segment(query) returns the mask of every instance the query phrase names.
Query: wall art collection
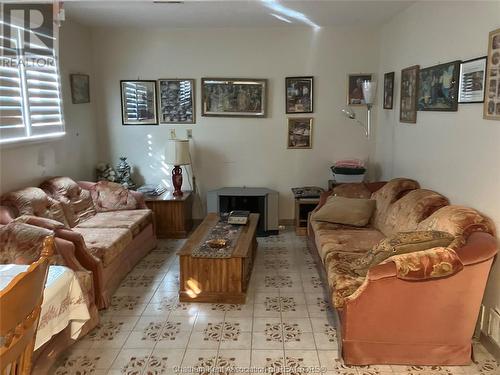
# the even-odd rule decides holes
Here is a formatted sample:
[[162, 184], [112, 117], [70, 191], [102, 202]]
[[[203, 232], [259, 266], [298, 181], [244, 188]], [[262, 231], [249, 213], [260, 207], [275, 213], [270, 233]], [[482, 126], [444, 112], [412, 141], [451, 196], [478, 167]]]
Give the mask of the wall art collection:
[[[488, 55], [470, 60], [460, 61], [453, 61], [421, 69], [418, 65], [402, 69], [401, 74], [400, 113], [400, 122], [409, 123], [416, 123], [417, 111], [458, 111], [458, 104], [479, 103], [484, 103], [483, 112], [483, 119], [500, 120], [500, 28], [489, 33], [488, 46]], [[384, 96], [383, 109], [392, 109], [394, 82], [394, 72], [384, 74]], [[353, 84], [349, 75], [349, 87]]]
[[[195, 98], [195, 79], [173, 79], [143, 80], [120, 80], [122, 125], [191, 124], [196, 123]], [[201, 114], [205, 117], [213, 116], [220, 117], [244, 117], [257, 118], [266, 116], [267, 96], [267, 79], [219, 78], [201, 78]], [[313, 113], [313, 83], [314, 77], [310, 76], [285, 78], [285, 112], [292, 115], [296, 114]], [[293, 149], [310, 149], [312, 145], [312, 129], [313, 117], [298, 118], [288, 117], [287, 122], [287, 147]]]

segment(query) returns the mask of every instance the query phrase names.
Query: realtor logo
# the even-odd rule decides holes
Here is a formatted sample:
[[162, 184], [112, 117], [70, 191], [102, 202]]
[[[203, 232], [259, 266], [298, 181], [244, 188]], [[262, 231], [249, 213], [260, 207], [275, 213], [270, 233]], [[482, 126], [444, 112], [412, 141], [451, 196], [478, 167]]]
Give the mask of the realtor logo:
[[41, 4], [9, 3], [2, 5], [2, 22], [3, 36], [1, 39], [3, 56], [20, 56], [29, 54], [46, 56], [53, 54], [54, 40], [53, 4]]

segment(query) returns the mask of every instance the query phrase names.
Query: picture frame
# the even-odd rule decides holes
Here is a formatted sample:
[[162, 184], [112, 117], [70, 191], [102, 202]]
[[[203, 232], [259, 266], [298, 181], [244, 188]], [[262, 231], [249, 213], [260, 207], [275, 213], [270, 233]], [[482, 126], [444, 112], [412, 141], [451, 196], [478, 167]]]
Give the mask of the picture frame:
[[72, 104], [79, 104], [90, 103], [90, 93], [89, 84], [90, 78], [88, 74], [82, 74], [79, 73], [75, 74], [70, 74], [70, 80], [71, 92]]
[[121, 99], [122, 125], [158, 125], [157, 113], [156, 86], [156, 80], [120, 80]]
[[485, 91], [485, 98], [483, 106], [483, 117], [484, 119], [500, 121], [500, 28], [489, 32], [487, 62], [487, 67]]
[[461, 61], [453, 61], [421, 69], [419, 72], [418, 95], [418, 111], [458, 111], [458, 99], [459, 73]]
[[202, 116], [233, 117], [266, 117], [267, 88], [267, 79], [229, 78], [202, 78]]
[[461, 104], [480, 103], [484, 103], [487, 66], [487, 56], [464, 61], [460, 64], [459, 83], [459, 88], [458, 103]]
[[384, 87], [383, 108], [386, 109], [393, 109], [394, 89], [395, 72], [389, 72], [384, 74]]
[[415, 65], [401, 70], [400, 103], [400, 122], [405, 123], [416, 123], [417, 113], [417, 99], [419, 76], [419, 65]]
[[311, 149], [312, 147], [313, 117], [289, 117], [288, 120], [287, 145], [287, 149]]
[[160, 124], [196, 124], [195, 103], [195, 79], [158, 79], [158, 116]]
[[352, 106], [358, 106], [365, 105], [364, 96], [363, 97], [362, 85], [361, 87], [363, 81], [372, 81], [372, 74], [364, 73], [358, 74], [349, 74], [347, 80], [347, 105]]
[[301, 77], [285, 77], [285, 86], [286, 100], [285, 104], [286, 114], [292, 114], [313, 113], [313, 86], [314, 76], [305, 76]]

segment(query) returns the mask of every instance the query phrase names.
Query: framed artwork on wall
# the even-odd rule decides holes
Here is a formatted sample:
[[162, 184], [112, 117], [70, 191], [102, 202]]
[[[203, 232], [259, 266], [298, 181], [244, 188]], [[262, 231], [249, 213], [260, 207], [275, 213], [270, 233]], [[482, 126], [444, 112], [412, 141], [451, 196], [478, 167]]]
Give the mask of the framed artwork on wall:
[[308, 149], [312, 148], [312, 132], [313, 118], [309, 117], [303, 118], [288, 118], [288, 129], [287, 144], [287, 148], [292, 149]]
[[459, 98], [458, 102], [461, 104], [472, 103], [484, 103], [485, 85], [485, 79], [487, 67], [487, 57], [485, 56], [480, 58], [463, 61], [460, 66], [459, 85]]
[[401, 81], [400, 104], [400, 122], [409, 123], [416, 123], [417, 111], [417, 98], [419, 74], [419, 64], [411, 67], [406, 68], [401, 71]]
[[362, 89], [362, 85], [363, 81], [372, 81], [372, 74], [349, 74], [347, 82], [347, 105], [364, 105], [365, 103], [363, 94]]
[[393, 109], [393, 104], [394, 84], [395, 72], [384, 73], [384, 91], [383, 108], [386, 109]]
[[120, 80], [121, 91], [122, 121], [123, 125], [157, 125], [156, 92], [156, 81], [152, 80]]
[[313, 76], [307, 77], [285, 77], [286, 93], [286, 114], [303, 113], [313, 113]]
[[497, 29], [489, 33], [489, 37], [487, 61], [488, 66], [486, 76], [485, 98], [483, 110], [483, 119], [500, 120], [500, 29]]
[[71, 95], [73, 104], [81, 104], [90, 102], [89, 81], [89, 75], [85, 74], [70, 74]]
[[202, 116], [237, 117], [266, 117], [266, 101], [267, 79], [242, 79], [238, 78], [234, 79], [224, 78], [202, 78]]
[[195, 83], [194, 79], [158, 79], [159, 113], [159, 120], [160, 124], [195, 124], [195, 100], [194, 89]]
[[420, 69], [419, 76], [418, 90], [419, 94], [418, 99], [418, 110], [423, 111], [457, 111], [458, 107], [458, 87], [460, 64], [460, 60], [447, 63], [441, 64], [423, 69]]

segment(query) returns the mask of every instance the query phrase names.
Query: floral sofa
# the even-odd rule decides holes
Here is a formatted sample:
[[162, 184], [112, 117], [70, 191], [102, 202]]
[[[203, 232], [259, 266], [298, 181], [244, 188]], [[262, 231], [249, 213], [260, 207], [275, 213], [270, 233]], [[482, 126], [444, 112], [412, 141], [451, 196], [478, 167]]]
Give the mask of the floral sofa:
[[[376, 200], [376, 208], [367, 227], [356, 227], [314, 220], [314, 214], [310, 216], [308, 231], [310, 249], [318, 264], [341, 327], [339, 341], [344, 361], [348, 364], [466, 365], [471, 362], [471, 342], [490, 268], [497, 250], [494, 224], [474, 209], [449, 204], [448, 199], [438, 193], [420, 188], [416, 181], [400, 178], [384, 183], [344, 184], [323, 195], [318, 206], [313, 213], [323, 206], [330, 194], [354, 198], [370, 198]], [[368, 268], [366, 275], [360, 275], [355, 269], [366, 255], [384, 244], [392, 246], [397, 238], [411, 235], [412, 231], [424, 232], [437, 231], [452, 235], [449, 245], [393, 256]]]
[[[53, 231], [26, 223], [28, 218], [22, 216], [5, 225], [0, 225], [0, 264], [31, 264], [40, 258], [43, 247], [43, 243], [46, 238], [55, 236]], [[81, 266], [75, 256], [75, 249], [73, 243], [60, 238], [55, 238], [55, 250], [50, 259], [50, 264], [66, 266], [75, 272], [83, 292], [90, 314], [90, 318], [82, 328], [80, 337], [84, 336], [99, 323], [99, 315], [95, 303], [92, 273]], [[33, 358], [33, 373], [45, 373], [61, 352], [75, 341], [71, 338], [69, 326], [35, 351]]]
[[30, 187], [4, 194], [0, 200], [0, 222], [4, 224], [16, 219], [54, 231], [57, 238], [69, 242], [74, 246], [76, 259], [86, 269], [92, 271], [96, 303], [99, 308], [109, 307], [111, 297], [127, 273], [151, 250], [156, 246], [156, 239], [153, 228], [153, 217], [151, 211], [147, 209], [141, 194], [125, 189], [118, 184], [102, 181], [96, 183], [86, 182], [76, 182], [67, 177], [56, 177], [43, 182], [40, 188]]

